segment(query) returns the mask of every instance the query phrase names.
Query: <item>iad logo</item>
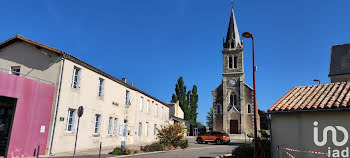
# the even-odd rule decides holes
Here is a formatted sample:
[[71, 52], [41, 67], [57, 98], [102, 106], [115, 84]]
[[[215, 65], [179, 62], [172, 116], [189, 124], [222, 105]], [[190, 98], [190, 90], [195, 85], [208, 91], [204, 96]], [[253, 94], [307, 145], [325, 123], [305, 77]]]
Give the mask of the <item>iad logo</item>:
[[[318, 122], [316, 121], [313, 123], [314, 127], [314, 131], [313, 129], [314, 137], [314, 143], [318, 146], [323, 146], [327, 144], [328, 138], [327, 136], [328, 132], [331, 132], [331, 138], [334, 145], [339, 147], [343, 146], [348, 142], [348, 138], [349, 138], [348, 132], [344, 127], [340, 126], [326, 126], [323, 130], [322, 136], [323, 136], [321, 141], [319, 141], [319, 137], [318, 135], [319, 131], [318, 126]], [[349, 157], [349, 147], [345, 147], [345, 149], [343, 150], [335, 149], [331, 150], [331, 147], [328, 147], [327, 157], [336, 157], [334, 158], [342, 157]], [[338, 142], [337, 137], [338, 130], [339, 131], [343, 133], [342, 134], [344, 137], [342, 141]]]
[[[348, 138], [349, 136], [347, 131], [344, 127], [340, 126], [334, 126], [336, 127], [330, 126], [326, 126], [323, 131], [323, 137], [322, 141], [319, 141], [318, 138], [318, 123], [316, 120], [313, 124], [314, 124], [314, 143], [318, 146], [324, 146], [327, 142], [327, 133], [330, 131], [332, 135], [332, 138], [331, 136], [334, 145], [338, 146], [342, 146], [346, 144], [348, 142]], [[336, 128], [337, 129], [343, 133], [344, 137], [344, 139], [342, 141], [338, 142], [337, 139], [337, 132]]]

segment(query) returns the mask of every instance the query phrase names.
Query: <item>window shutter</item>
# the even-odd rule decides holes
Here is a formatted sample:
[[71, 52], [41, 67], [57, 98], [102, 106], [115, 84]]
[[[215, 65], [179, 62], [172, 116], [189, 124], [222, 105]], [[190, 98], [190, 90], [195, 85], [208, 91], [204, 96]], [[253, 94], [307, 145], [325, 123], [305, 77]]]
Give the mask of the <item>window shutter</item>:
[[101, 90], [101, 97], [104, 97], [104, 90], [105, 80], [102, 80], [102, 82], [101, 87], [102, 85]]
[[77, 68], [73, 67], [72, 79], [71, 84], [71, 88], [74, 88], [74, 78], [76, 71], [76, 69]]
[[77, 88], [80, 88], [81, 76], [82, 70], [81, 68], [78, 72], [78, 77], [77, 84]]

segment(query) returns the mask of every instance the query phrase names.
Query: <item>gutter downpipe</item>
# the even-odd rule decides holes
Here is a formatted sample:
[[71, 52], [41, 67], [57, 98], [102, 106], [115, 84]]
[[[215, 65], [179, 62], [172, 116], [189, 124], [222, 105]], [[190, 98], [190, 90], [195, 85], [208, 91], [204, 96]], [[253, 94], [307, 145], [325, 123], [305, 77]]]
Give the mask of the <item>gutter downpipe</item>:
[[59, 85], [57, 100], [57, 102], [55, 112], [54, 122], [53, 127], [52, 134], [51, 138], [50, 145], [49, 155], [53, 154], [52, 153], [53, 139], [54, 141], [55, 130], [57, 119], [58, 110], [60, 99], [61, 90], [62, 84], [63, 73], [65, 60], [65, 53], [63, 53], [62, 63], [61, 70]]

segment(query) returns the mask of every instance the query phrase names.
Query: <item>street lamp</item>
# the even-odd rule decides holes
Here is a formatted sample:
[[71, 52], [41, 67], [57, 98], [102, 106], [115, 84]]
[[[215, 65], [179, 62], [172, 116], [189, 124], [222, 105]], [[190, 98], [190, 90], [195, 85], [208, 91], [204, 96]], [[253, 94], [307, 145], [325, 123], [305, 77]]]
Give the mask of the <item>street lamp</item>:
[[316, 79], [312, 80], [319, 83], [320, 86], [320, 80]]
[[257, 109], [256, 92], [255, 75], [256, 68], [255, 63], [254, 41], [254, 37], [252, 33], [248, 32], [244, 32], [242, 35], [243, 37], [248, 38], [252, 38], [252, 43], [253, 61], [253, 79], [254, 97], [254, 158], [258, 158], [258, 149], [257, 132], [257, 113], [258, 107]]

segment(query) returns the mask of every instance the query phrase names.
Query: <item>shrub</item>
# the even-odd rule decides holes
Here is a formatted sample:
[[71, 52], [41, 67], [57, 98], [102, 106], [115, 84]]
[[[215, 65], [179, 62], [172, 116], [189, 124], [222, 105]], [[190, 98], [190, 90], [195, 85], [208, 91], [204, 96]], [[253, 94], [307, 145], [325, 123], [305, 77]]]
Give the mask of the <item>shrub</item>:
[[232, 157], [235, 158], [253, 158], [254, 156], [254, 146], [252, 145], [244, 145], [240, 146], [234, 149], [232, 153]]
[[163, 145], [159, 143], [153, 143], [149, 145], [147, 145], [140, 150], [142, 150], [146, 152], [159, 151], [163, 151], [164, 149], [164, 145]]
[[188, 147], [189, 146], [188, 141], [187, 139], [183, 140], [182, 140], [179, 144], [182, 149], [184, 149]]
[[172, 145], [176, 148], [179, 144], [180, 142], [184, 137], [184, 132], [185, 128], [183, 124], [179, 123], [174, 123], [176, 124], [170, 124], [165, 126], [161, 126], [161, 129], [158, 129], [158, 137], [161, 144], [168, 145]]
[[[262, 137], [260, 138], [258, 138], [259, 154], [258, 158], [270, 158], [271, 154], [270, 143], [270, 136], [266, 131], [262, 130], [260, 131], [259, 131]], [[233, 150], [232, 155], [233, 158], [241, 158], [250, 157], [254, 157], [254, 145], [252, 144], [250, 145], [244, 145], [240, 146]]]
[[129, 154], [125, 151], [126, 150], [119, 147], [116, 147], [113, 151], [108, 154], [117, 155], [127, 155]]

